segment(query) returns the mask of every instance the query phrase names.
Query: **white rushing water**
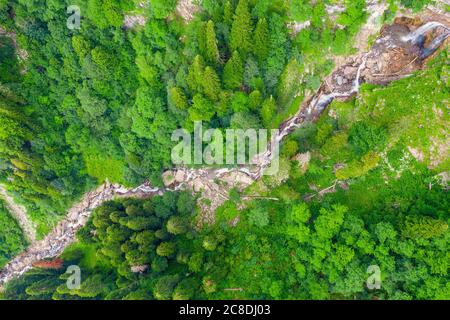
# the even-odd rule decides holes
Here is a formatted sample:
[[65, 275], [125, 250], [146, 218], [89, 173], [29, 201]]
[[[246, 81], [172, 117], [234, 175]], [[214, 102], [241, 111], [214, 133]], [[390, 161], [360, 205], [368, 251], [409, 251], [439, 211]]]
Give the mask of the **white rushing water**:
[[402, 40], [405, 42], [419, 43], [417, 42], [420, 41], [421, 37], [425, 35], [428, 32], [436, 28], [441, 27], [447, 30], [450, 30], [449, 28], [441, 23], [437, 22], [428, 22], [413, 32], [408, 35], [403, 37]]
[[424, 59], [428, 57], [436, 51], [442, 44], [446, 39], [450, 37], [450, 30], [449, 32], [442, 34], [432, 41], [428, 47], [424, 48], [424, 49], [421, 55], [421, 59]]

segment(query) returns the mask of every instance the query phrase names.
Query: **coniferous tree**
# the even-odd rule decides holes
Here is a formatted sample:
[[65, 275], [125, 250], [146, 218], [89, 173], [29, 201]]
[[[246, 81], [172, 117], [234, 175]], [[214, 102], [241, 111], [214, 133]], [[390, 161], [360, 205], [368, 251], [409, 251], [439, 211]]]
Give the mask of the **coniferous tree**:
[[223, 80], [224, 84], [227, 89], [236, 89], [240, 87], [243, 81], [243, 74], [244, 70], [242, 61], [238, 52], [234, 51], [232, 56], [225, 65], [223, 75]]
[[223, 15], [224, 22], [230, 26], [232, 26], [231, 25], [233, 21], [233, 7], [230, 1], [228, 1], [225, 3], [224, 10], [224, 17]]
[[214, 22], [211, 20], [209, 20], [206, 26], [206, 49], [205, 47], [206, 53], [206, 58], [208, 62], [214, 63], [214, 64], [219, 62], [220, 57], [217, 42], [216, 34], [214, 28]]
[[175, 287], [179, 281], [179, 276], [177, 275], [169, 275], [161, 277], [157, 282], [153, 290], [153, 292], [154, 296], [159, 300], [170, 300], [172, 297], [173, 292]]
[[260, 107], [261, 109], [262, 99], [262, 95], [260, 91], [258, 90], [254, 90], [249, 96], [249, 108], [251, 111], [255, 111], [259, 110]]
[[218, 242], [216, 238], [212, 236], [208, 236], [204, 238], [203, 241], [202, 245], [205, 250], [209, 251], [213, 251], [217, 248]]
[[189, 109], [189, 117], [191, 121], [210, 121], [212, 117], [213, 117], [215, 112], [213, 103], [202, 95], [203, 94], [196, 94], [193, 98], [192, 102], [192, 106]]
[[176, 247], [175, 243], [171, 242], [163, 242], [157, 247], [156, 251], [159, 256], [166, 257], [172, 256], [175, 252], [176, 251]]
[[199, 51], [203, 57], [206, 57], [207, 56], [206, 51], [206, 23], [204, 22], [200, 22], [199, 25], [197, 32], [197, 39], [198, 47]]
[[203, 77], [203, 91], [206, 96], [213, 101], [219, 100], [218, 99], [218, 98], [220, 91], [220, 82], [219, 78], [214, 70], [210, 67], [206, 67], [205, 70]]
[[194, 59], [194, 60], [188, 71], [187, 82], [190, 89], [195, 92], [202, 92], [203, 75], [204, 71], [204, 63], [202, 57], [198, 54]]
[[175, 107], [182, 110], [186, 110], [188, 106], [187, 98], [186, 97], [184, 93], [180, 88], [175, 87], [170, 89], [169, 88], [169, 92], [168, 99], [169, 103]]
[[261, 18], [258, 22], [254, 34], [254, 42], [253, 51], [258, 60], [259, 63], [262, 64], [268, 56], [270, 43], [269, 40], [269, 32], [267, 20], [265, 18]]
[[263, 125], [267, 128], [269, 128], [272, 120], [275, 115], [276, 111], [276, 105], [275, 101], [272, 96], [264, 101], [261, 110], [261, 116], [263, 123]]
[[238, 50], [245, 54], [251, 50], [252, 44], [252, 22], [247, 0], [240, 0], [236, 9], [230, 35], [230, 46], [232, 50]]
[[180, 282], [176, 287], [173, 293], [173, 300], [187, 300], [192, 299], [195, 292], [198, 286], [197, 282], [193, 279], [191, 278], [187, 278], [180, 281]]
[[433, 237], [438, 236], [448, 230], [448, 224], [445, 222], [440, 220], [434, 219], [430, 217], [408, 216], [405, 220], [401, 228], [402, 236], [406, 238], [417, 239], [428, 239]]
[[187, 225], [186, 220], [181, 217], [177, 216], [173, 216], [168, 220], [167, 224], [167, 228], [168, 232], [177, 235], [185, 233], [187, 230]]

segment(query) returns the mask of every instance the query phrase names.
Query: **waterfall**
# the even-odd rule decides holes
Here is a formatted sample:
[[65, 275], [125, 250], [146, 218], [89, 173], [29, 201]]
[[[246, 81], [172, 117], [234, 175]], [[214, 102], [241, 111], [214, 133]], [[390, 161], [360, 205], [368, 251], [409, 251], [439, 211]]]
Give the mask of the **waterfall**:
[[407, 42], [411, 42], [414, 44], [418, 44], [418, 43], [422, 36], [428, 32], [429, 31], [438, 27], [441, 27], [447, 29], [445, 30], [449, 30], [450, 29], [441, 23], [437, 22], [428, 22], [413, 32], [412, 32], [408, 35], [403, 37], [401, 41]]
[[366, 66], [366, 64], [369, 53], [368, 53], [364, 55], [362, 59], [362, 62], [359, 67], [357, 71], [357, 74], [355, 80], [353, 84], [353, 87], [350, 93], [350, 94], [357, 93], [359, 92], [361, 84], [361, 75], [362, 71]]
[[413, 32], [406, 36], [402, 38], [402, 41], [409, 42], [418, 46], [422, 47], [425, 41], [425, 34], [429, 31], [434, 29], [440, 27], [444, 28], [447, 32], [436, 37], [427, 48], [424, 48], [421, 54], [420, 58], [424, 59], [428, 57], [436, 51], [440, 46], [450, 35], [450, 29], [446, 26], [441, 23], [437, 22], [428, 22]]
[[450, 38], [450, 32], [448, 32], [446, 33], [441, 35], [434, 39], [428, 47], [424, 49], [421, 55], [421, 59], [425, 59], [434, 53], [449, 36]]

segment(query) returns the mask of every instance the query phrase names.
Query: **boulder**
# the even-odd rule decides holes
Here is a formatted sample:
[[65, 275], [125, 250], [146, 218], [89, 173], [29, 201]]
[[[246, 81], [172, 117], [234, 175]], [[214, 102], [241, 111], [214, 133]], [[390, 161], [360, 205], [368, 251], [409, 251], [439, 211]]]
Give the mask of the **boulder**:
[[162, 176], [163, 182], [166, 187], [168, 187], [174, 184], [175, 182], [175, 176], [173, 171], [165, 171]]
[[149, 267], [148, 265], [141, 265], [139, 266], [133, 266], [131, 267], [131, 271], [134, 273], [142, 273], [146, 271]]
[[309, 166], [309, 163], [311, 159], [311, 154], [308, 150], [308, 152], [301, 154], [303, 153], [297, 154], [294, 158], [294, 160], [298, 162], [302, 172], [305, 173], [307, 170]]

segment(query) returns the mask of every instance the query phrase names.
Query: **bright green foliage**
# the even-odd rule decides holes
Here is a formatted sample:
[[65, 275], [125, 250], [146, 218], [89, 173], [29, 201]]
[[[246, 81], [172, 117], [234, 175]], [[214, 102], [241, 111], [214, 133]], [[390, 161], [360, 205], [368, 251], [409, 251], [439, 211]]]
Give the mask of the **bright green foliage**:
[[262, 120], [265, 127], [270, 127], [271, 122], [275, 115], [276, 111], [276, 105], [275, 101], [271, 96], [270, 98], [265, 100], [262, 106], [260, 111]]
[[179, 277], [176, 275], [171, 276], [167, 275], [160, 278], [157, 282], [154, 289], [153, 293], [156, 299], [161, 300], [170, 300], [172, 297], [175, 287], [179, 281]]
[[418, 11], [431, 2], [431, 0], [400, 0], [399, 2], [405, 7], [413, 9], [414, 11]]
[[204, 238], [203, 241], [202, 245], [204, 249], [208, 251], [212, 251], [216, 250], [217, 246], [218, 246], [218, 242], [216, 238], [212, 236], [208, 236]]
[[169, 14], [173, 12], [176, 6], [177, 2], [177, 0], [152, 0], [151, 3], [151, 11], [153, 15], [156, 19], [161, 19], [166, 18]]
[[190, 278], [187, 278], [180, 281], [175, 288], [173, 292], [173, 300], [187, 300], [192, 299], [196, 290], [198, 285], [194, 279]]
[[181, 217], [177, 216], [172, 216], [167, 222], [167, 231], [172, 234], [177, 235], [185, 233], [187, 230], [187, 221]]
[[186, 110], [188, 108], [188, 104], [186, 96], [180, 88], [175, 87], [170, 89], [169, 90], [169, 94], [168, 99], [170, 104], [171, 104], [175, 107], [182, 110]]
[[323, 208], [320, 211], [320, 213], [315, 222], [315, 229], [317, 236], [321, 238], [330, 239], [334, 237], [338, 233], [343, 222], [345, 213], [347, 212], [347, 208], [340, 206], [335, 206], [332, 210], [328, 210]]
[[239, 0], [235, 13], [233, 22], [230, 34], [230, 47], [232, 51], [238, 50], [243, 53], [248, 53], [252, 46], [252, 34], [253, 28], [251, 16], [249, 10], [248, 4], [248, 0]]
[[296, 92], [299, 92], [301, 79], [300, 66], [296, 60], [291, 60], [286, 66], [283, 72], [280, 77], [280, 80], [278, 86], [278, 97], [279, 105], [284, 107], [293, 101]]
[[189, 110], [189, 116], [191, 121], [209, 121], [214, 115], [215, 111], [212, 102], [200, 94], [196, 94], [193, 98], [192, 105]]
[[254, 44], [254, 53], [258, 60], [261, 65], [267, 57], [269, 53], [269, 32], [267, 20], [263, 18], [258, 21], [255, 29], [253, 38]]
[[353, 34], [357, 33], [361, 24], [365, 21], [366, 15], [365, 9], [366, 3], [364, 0], [354, 0], [350, 1], [346, 1], [346, 11], [342, 13], [337, 22], [342, 25], [346, 26], [349, 33]]
[[206, 57], [207, 61], [211, 62], [212, 63], [218, 63], [220, 59], [220, 56], [217, 44], [216, 34], [214, 28], [214, 22], [210, 19], [206, 25]]
[[308, 20], [312, 16], [313, 6], [310, 2], [309, 0], [290, 0], [290, 15], [297, 21], [304, 21]]
[[81, 60], [82, 60], [89, 54], [90, 50], [90, 43], [85, 39], [81, 36], [77, 35], [72, 37], [72, 45], [74, 50]]
[[259, 210], [258, 207], [250, 212], [249, 219], [249, 223], [257, 227], [264, 227], [268, 225], [269, 223], [269, 219], [267, 211], [263, 210]]
[[224, 9], [224, 22], [228, 24], [229, 25], [231, 25], [233, 20], [233, 7], [230, 1], [229, 0], [225, 2]]
[[448, 229], [448, 224], [440, 220], [437, 220], [430, 217], [407, 216], [404, 223], [402, 227], [402, 236], [407, 238], [418, 239], [427, 239], [444, 234]]
[[174, 243], [168, 242], [163, 242], [158, 246], [156, 251], [159, 256], [167, 257], [171, 256], [175, 253], [176, 249], [176, 245]]
[[199, 55], [197, 55], [189, 69], [189, 72], [187, 77], [187, 81], [190, 89], [194, 91], [198, 91], [202, 92], [203, 77], [204, 69], [204, 65], [202, 57]]
[[350, 163], [345, 167], [336, 171], [336, 177], [341, 180], [345, 180], [347, 179], [360, 177], [364, 175], [369, 171], [375, 168], [378, 164], [380, 158], [379, 155], [373, 152], [370, 152], [365, 155], [359, 160], [355, 160]]
[[311, 214], [308, 207], [304, 204], [300, 204], [291, 208], [290, 212], [287, 214], [288, 222], [286, 227], [286, 231], [287, 235], [294, 238], [298, 241], [302, 243], [302, 242], [306, 242], [309, 238], [310, 233], [310, 229], [306, 225], [310, 218]]
[[[68, 30], [66, 7], [62, 2], [50, 1], [48, 6], [37, 6], [35, 2], [11, 1], [0, 9], [2, 24], [8, 31], [13, 30], [22, 53], [28, 53], [27, 59], [18, 59], [11, 39], [2, 36], [0, 79], [1, 136], [8, 137], [0, 142], [0, 154], [7, 166], [0, 177], [28, 208], [41, 236], [48, 232], [74, 200], [87, 190], [106, 179], [132, 187], [149, 179], [153, 184], [161, 184], [161, 172], [171, 167], [172, 131], [181, 127], [193, 129], [193, 121], [203, 120], [207, 127], [225, 129], [231, 127], [261, 127], [262, 102], [273, 97], [270, 107], [265, 110], [265, 125], [270, 126], [281, 102], [291, 101], [286, 92], [280, 101], [277, 85], [287, 62], [300, 55], [297, 47], [292, 45], [285, 22], [288, 7], [268, 1], [205, 1], [193, 20], [183, 24], [175, 11], [176, 1], [152, 1], [145, 11], [136, 1], [100, 0], [81, 0], [77, 2], [82, 12], [81, 30]], [[143, 15], [148, 19], [144, 27], [123, 28], [124, 16]], [[14, 18], [7, 13], [14, 12]]]
[[[64, 274], [65, 268], [40, 275], [39, 269], [33, 270], [25, 276], [25, 284], [15, 287], [13, 283], [7, 294], [19, 294], [37, 299], [43, 298], [64, 299], [97, 299], [102, 298], [127, 299], [172, 299], [172, 297], [180, 299], [200, 294], [195, 288], [199, 286], [199, 279], [194, 275], [186, 277], [188, 266], [179, 264], [176, 257], [181, 254], [187, 254], [188, 260], [191, 255], [190, 251], [196, 245], [196, 252], [203, 251], [201, 242], [197, 243], [191, 247], [186, 245], [189, 241], [184, 234], [191, 232], [190, 215], [178, 210], [177, 202], [186, 200], [186, 206], [190, 201], [186, 198], [191, 196], [187, 193], [169, 194], [144, 201], [128, 199], [109, 202], [96, 209], [88, 225], [78, 233], [79, 243], [67, 249], [62, 257], [65, 261], [64, 266], [78, 265], [83, 269], [81, 288], [70, 291], [65, 284], [68, 274]], [[164, 211], [177, 214], [163, 219]], [[195, 269], [201, 268], [202, 256]], [[165, 225], [169, 226], [170, 233], [165, 232]], [[154, 293], [141, 295], [140, 291]], [[139, 220], [140, 228], [134, 227]], [[188, 283], [192, 288], [187, 288]], [[134, 296], [128, 296], [133, 292]]]
[[266, 62], [264, 66], [265, 74], [264, 80], [268, 88], [275, 89], [281, 74], [284, 69], [287, 62], [287, 52], [286, 47], [289, 41], [286, 27], [282, 17], [275, 13], [270, 16], [269, 21], [270, 44], [269, 48], [270, 48], [269, 54]]
[[385, 129], [376, 127], [372, 124], [363, 122], [356, 122], [352, 127], [349, 132], [349, 138], [348, 140], [350, 144], [355, 150], [355, 152], [362, 155], [370, 151], [378, 150], [382, 151], [386, 144], [388, 136]]
[[219, 97], [220, 90], [220, 82], [219, 78], [214, 70], [210, 67], [206, 67], [203, 76], [203, 90], [205, 94], [209, 99], [213, 101], [217, 101]]
[[17, 223], [10, 215], [3, 200], [0, 200], [0, 269], [14, 256], [24, 249], [26, 242], [19, 226]]
[[223, 75], [223, 80], [224, 84], [227, 89], [236, 89], [240, 87], [243, 81], [243, 74], [244, 70], [242, 61], [238, 52], [234, 51], [232, 56], [225, 65]]

